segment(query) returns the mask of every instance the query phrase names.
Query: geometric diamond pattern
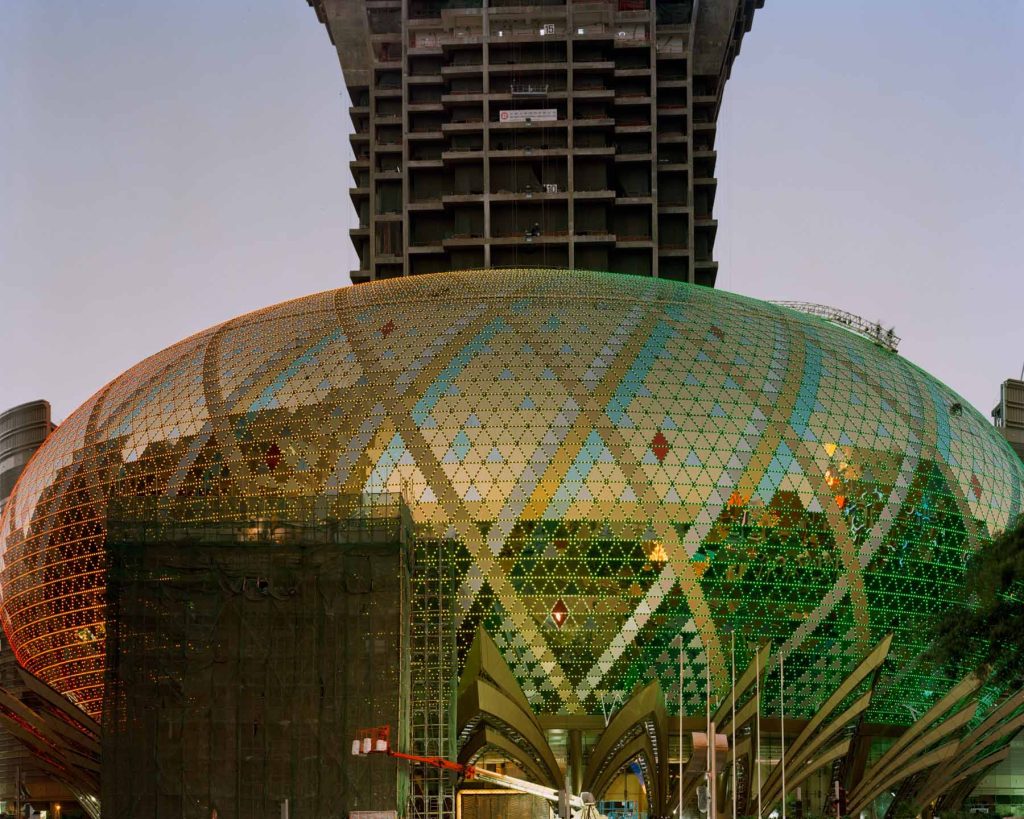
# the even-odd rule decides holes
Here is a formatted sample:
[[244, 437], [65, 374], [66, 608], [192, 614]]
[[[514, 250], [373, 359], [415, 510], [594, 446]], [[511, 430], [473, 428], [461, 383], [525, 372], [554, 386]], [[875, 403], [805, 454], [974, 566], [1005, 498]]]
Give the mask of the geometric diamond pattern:
[[[99, 391], [54, 433], [23, 474], [0, 525], [4, 626], [22, 663], [95, 715], [100, 709], [104, 633], [102, 564], [106, 503], [137, 497], [184, 499], [199, 521], [210, 498], [290, 498], [400, 491], [411, 509], [418, 537], [444, 541], [459, 575], [459, 640], [463, 653], [483, 622], [538, 711], [600, 713], [639, 683], [660, 677], [672, 706], [701, 711], [705, 668], [724, 681], [723, 629], [735, 629], [740, 667], [751, 659], [751, 645], [769, 639], [785, 648], [789, 713], [808, 716], [881, 636], [892, 631], [896, 672], [880, 680], [870, 719], [902, 723], [950, 685], [920, 662], [922, 625], [934, 612], [961, 604], [963, 561], [1020, 513], [1024, 468], [989, 424], [952, 391], [895, 354], [821, 319], [727, 293], [661, 280], [582, 272], [513, 270], [460, 272], [385, 281], [309, 296], [228, 321], [145, 360]], [[683, 701], [676, 694], [677, 636], [687, 659]]]

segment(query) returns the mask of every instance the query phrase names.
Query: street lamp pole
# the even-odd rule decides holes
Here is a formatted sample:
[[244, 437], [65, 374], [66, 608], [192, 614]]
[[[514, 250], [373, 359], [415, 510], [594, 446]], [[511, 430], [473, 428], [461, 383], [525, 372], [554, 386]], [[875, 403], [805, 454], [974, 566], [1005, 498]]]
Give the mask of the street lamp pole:
[[706, 780], [708, 791], [708, 819], [716, 819], [715, 810], [713, 771], [714, 740], [712, 736], [711, 707], [710, 652], [705, 650], [706, 672], [706, 728], [707, 748], [706, 771]]
[[755, 763], [757, 770], [757, 799], [758, 819], [762, 816], [762, 783], [761, 760], [761, 739], [760, 716], [760, 672], [759, 661], [760, 647], [755, 647], [755, 687], [756, 709], [755, 740], [756, 746], [755, 759]]
[[735, 676], [736, 669], [735, 660], [735, 631], [730, 631], [731, 637], [731, 710], [732, 734], [732, 787], [733, 819], [738, 819], [737, 808], [737, 762], [736, 739], [736, 721]]
[[784, 656], [781, 649], [779, 655], [780, 677], [780, 704], [781, 756], [782, 812], [782, 819], [786, 819], [786, 801], [787, 797], [786, 788], [785, 749], [785, 728], [784, 721], [785, 717], [784, 704]]
[[678, 792], [679, 796], [678, 817], [682, 819], [683, 799], [683, 761], [682, 752], [683, 730], [683, 681], [684, 665], [683, 642], [682, 633], [679, 636], [679, 691], [678, 714], [679, 729], [678, 764]]

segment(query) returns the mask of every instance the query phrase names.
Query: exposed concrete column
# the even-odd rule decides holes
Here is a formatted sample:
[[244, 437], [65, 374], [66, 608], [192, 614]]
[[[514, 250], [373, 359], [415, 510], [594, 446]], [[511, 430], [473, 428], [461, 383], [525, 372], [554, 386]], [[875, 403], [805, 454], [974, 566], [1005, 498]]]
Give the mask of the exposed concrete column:
[[657, 0], [649, 0], [648, 19], [649, 56], [648, 63], [650, 70], [648, 78], [651, 101], [649, 117], [652, 124], [650, 140], [651, 156], [649, 189], [651, 198], [650, 211], [651, 226], [650, 233], [652, 239], [651, 256], [651, 276], [659, 277], [658, 193], [658, 142], [657, 138], [658, 126], [657, 61]]
[[483, 191], [483, 203], [484, 269], [490, 269], [492, 265], [491, 250], [492, 229], [491, 224], [491, 169], [490, 82], [490, 40], [491, 32], [489, 0], [482, 0], [482, 29], [481, 68], [484, 99], [482, 103]]
[[407, 276], [412, 274], [409, 250], [411, 242], [411, 236], [409, 208], [411, 193], [409, 166], [411, 155], [408, 136], [410, 129], [409, 102], [409, 87], [410, 63], [408, 51], [409, 47], [409, 0], [402, 0], [400, 14], [400, 56], [402, 69], [401, 88], [402, 157], [401, 161], [402, 215], [401, 235], [402, 249], [402, 275]]
[[565, 73], [567, 94], [566, 108], [567, 128], [566, 144], [568, 149], [566, 164], [566, 194], [568, 245], [568, 269], [575, 269], [575, 202], [574, 198], [575, 184], [574, 166], [575, 128], [574, 86], [575, 80], [573, 67], [575, 58], [574, 54], [575, 32], [574, 3], [568, 2], [566, 10], [566, 40], [567, 56]]
[[686, 139], [686, 163], [689, 169], [686, 186], [686, 202], [687, 236], [686, 241], [688, 252], [687, 262], [688, 272], [687, 280], [691, 284], [695, 282], [696, 254], [696, 239], [694, 203], [695, 193], [694, 178], [696, 170], [693, 119], [695, 38], [697, 27], [697, 21], [702, 9], [699, 1], [694, 4], [689, 30], [689, 39], [686, 51], [686, 83], [685, 92], [687, 96]]

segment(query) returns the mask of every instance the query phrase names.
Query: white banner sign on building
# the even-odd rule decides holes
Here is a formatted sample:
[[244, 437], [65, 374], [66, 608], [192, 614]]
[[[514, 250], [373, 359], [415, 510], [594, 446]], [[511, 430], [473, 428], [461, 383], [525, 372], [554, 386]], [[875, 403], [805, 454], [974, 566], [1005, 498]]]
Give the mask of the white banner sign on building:
[[557, 109], [519, 109], [515, 110], [499, 110], [499, 122], [556, 121], [558, 118], [558, 114]]

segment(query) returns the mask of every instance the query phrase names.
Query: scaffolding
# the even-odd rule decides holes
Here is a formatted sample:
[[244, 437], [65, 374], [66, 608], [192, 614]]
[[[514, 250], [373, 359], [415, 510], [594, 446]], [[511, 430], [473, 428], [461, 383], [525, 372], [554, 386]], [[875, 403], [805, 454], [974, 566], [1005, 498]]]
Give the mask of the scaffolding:
[[[410, 661], [411, 668], [410, 753], [455, 759], [455, 698], [457, 675], [454, 602], [455, 584], [454, 565], [446, 558], [444, 541], [417, 541], [413, 547], [414, 565], [411, 582]], [[409, 819], [450, 819], [455, 816], [455, 784], [450, 773], [419, 765], [413, 773], [408, 804]]]
[[204, 499], [207, 523], [197, 523], [194, 502], [138, 504], [114, 510], [108, 525], [107, 677], [104, 707], [103, 812], [108, 819], [231, 819], [283, 815], [343, 819], [352, 811], [401, 811], [408, 797], [408, 773], [404, 768], [364, 766], [352, 761], [349, 741], [359, 725], [401, 722], [409, 697], [409, 576], [411, 523], [399, 496], [364, 496], [353, 500], [293, 499], [232, 507]]

